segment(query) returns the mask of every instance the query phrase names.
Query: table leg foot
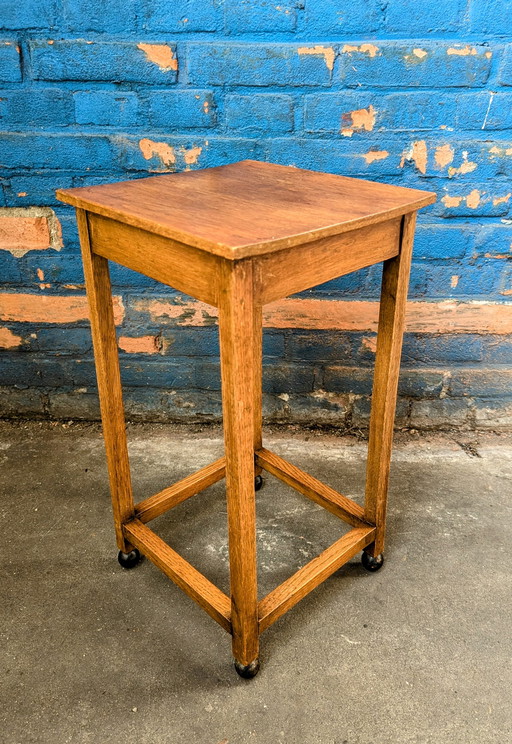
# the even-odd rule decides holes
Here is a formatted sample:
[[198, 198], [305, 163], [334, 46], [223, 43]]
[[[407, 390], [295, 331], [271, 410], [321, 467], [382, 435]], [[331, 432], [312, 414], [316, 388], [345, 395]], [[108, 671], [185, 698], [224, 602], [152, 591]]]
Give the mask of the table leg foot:
[[141, 557], [138, 549], [134, 549], [128, 553], [124, 553], [123, 551], [119, 551], [118, 556], [118, 561], [121, 566], [126, 569], [130, 569], [136, 566], [139, 562]]
[[235, 668], [240, 677], [247, 679], [250, 679], [256, 676], [260, 668], [259, 659], [257, 658], [247, 665], [242, 665], [239, 661], [235, 660], [234, 663]]
[[374, 572], [379, 570], [383, 566], [384, 562], [384, 556], [382, 553], [374, 557], [365, 551], [363, 551], [362, 556], [362, 564], [365, 569], [370, 572]]
[[264, 481], [261, 475], [257, 475], [256, 477], [255, 475], [254, 483], [255, 491], [259, 491], [263, 486], [264, 485]]

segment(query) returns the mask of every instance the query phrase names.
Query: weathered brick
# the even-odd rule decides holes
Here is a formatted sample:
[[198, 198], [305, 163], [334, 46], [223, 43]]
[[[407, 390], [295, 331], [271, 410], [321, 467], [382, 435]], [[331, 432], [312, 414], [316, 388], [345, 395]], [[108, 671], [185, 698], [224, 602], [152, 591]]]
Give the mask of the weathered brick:
[[268, 393], [293, 393], [311, 392], [314, 386], [315, 372], [312, 366], [306, 365], [283, 363], [277, 363], [267, 363], [263, 365], [263, 390]]
[[31, 127], [31, 129], [42, 129], [53, 126], [61, 127], [73, 123], [73, 109], [71, 95], [67, 90], [50, 88], [43, 89], [31, 87], [22, 89], [4, 90], [0, 91], [0, 122], [3, 128], [12, 131], [19, 127]]
[[[355, 396], [352, 407], [352, 417], [351, 421], [352, 425], [364, 428], [369, 426], [371, 407], [371, 397], [367, 396]], [[399, 397], [397, 401], [395, 417], [395, 427], [404, 426], [408, 424], [410, 404], [408, 399]]]
[[437, 203], [433, 205], [430, 213], [444, 217], [486, 217], [505, 216], [509, 213], [512, 194], [508, 188], [508, 183], [495, 182], [482, 184], [478, 183], [468, 184], [453, 183], [443, 187], [439, 193]]
[[410, 414], [410, 422], [411, 426], [422, 429], [449, 427], [459, 427], [470, 422], [471, 408], [468, 401], [461, 399], [455, 399], [443, 398], [445, 399], [413, 401]]
[[339, 75], [344, 84], [350, 87], [366, 86], [379, 88], [396, 87], [430, 87], [434, 79], [438, 88], [463, 87], [480, 87], [485, 84], [490, 73], [492, 53], [488, 46], [480, 45], [440, 42], [428, 42], [408, 43], [378, 40], [370, 43], [346, 43], [341, 49]]
[[256, 33], [269, 32], [292, 32], [296, 25], [296, 9], [297, 3], [293, 0], [284, 0], [277, 5], [269, 0], [224, 0], [226, 30], [231, 33], [239, 33], [252, 32]]
[[448, 334], [430, 335], [405, 333], [404, 338], [401, 363], [403, 367], [409, 366], [414, 367], [420, 365], [456, 364], [478, 362], [483, 359], [483, 337], [478, 335], [458, 334], [454, 335]]
[[512, 7], [509, 2], [501, 0], [472, 0], [469, 6], [470, 29], [474, 32], [479, 33], [494, 34], [500, 36], [506, 35], [512, 24]]
[[512, 93], [490, 91], [461, 94], [457, 94], [456, 107], [456, 125], [462, 129], [491, 130], [503, 130], [512, 128]]
[[366, 0], [348, 5], [340, 3], [339, 0], [322, 0], [322, 2], [305, 2], [305, 27], [311, 36], [326, 34], [335, 34], [339, 37], [348, 33], [371, 32], [377, 29], [379, 15], [376, 0]]
[[432, 3], [428, 8], [428, 13], [420, 2], [405, 2], [401, 0], [390, 0], [386, 4], [384, 19], [384, 29], [393, 32], [405, 32], [409, 34], [414, 29], [414, 37], [419, 38], [420, 35], [436, 32], [458, 31], [461, 27], [466, 6], [465, 0], [445, 0], [439, 3]]
[[56, 24], [58, 16], [58, 6], [56, 0], [23, 0], [23, 2], [16, 2], [13, 0], [8, 0], [2, 3], [0, 18], [0, 28], [10, 30], [33, 29], [48, 29]]
[[137, 18], [140, 5], [136, 0], [63, 0], [63, 25], [68, 31], [80, 33], [86, 31], [106, 32], [110, 34], [135, 31], [137, 27]]
[[6, 40], [0, 40], [0, 82], [17, 82], [21, 81], [21, 65], [20, 48], [16, 41]]
[[88, 90], [90, 91], [78, 91], [74, 93], [75, 121], [79, 124], [91, 124], [103, 126], [132, 126], [137, 123], [138, 105], [138, 99], [136, 93], [128, 92]]
[[460, 298], [467, 297], [475, 297], [489, 298], [496, 294], [499, 276], [496, 272], [491, 270], [489, 262], [481, 261], [474, 265], [457, 265], [429, 266], [427, 270], [427, 295], [432, 298], [439, 297], [447, 298], [454, 297]]
[[329, 86], [334, 62], [335, 51], [332, 45], [248, 43], [188, 43], [187, 58], [187, 69], [190, 82], [198, 84], [262, 86], [275, 85], [308, 86]]
[[212, 127], [216, 121], [216, 113], [213, 94], [211, 90], [198, 89], [194, 90], [164, 91], [149, 92], [146, 99], [147, 109], [147, 119], [152, 126], [159, 127], [171, 127], [175, 129], [182, 129]]
[[414, 256], [415, 260], [459, 259], [470, 254], [474, 246], [475, 234], [475, 227], [457, 224], [452, 226], [422, 224], [417, 226], [414, 242]]
[[45, 396], [39, 389], [32, 387], [19, 389], [12, 386], [7, 387], [0, 387], [0, 416], [9, 418], [34, 417], [42, 417], [46, 414]]
[[29, 207], [34, 204], [41, 206], [55, 206], [60, 205], [55, 196], [55, 190], [58, 188], [67, 188], [73, 185], [73, 177], [57, 172], [49, 175], [43, 172], [34, 171], [24, 175], [11, 177], [8, 182], [8, 186], [6, 190], [6, 202], [8, 207]]
[[226, 124], [229, 129], [247, 134], [266, 133], [284, 133], [292, 131], [294, 123], [293, 97], [286, 95], [266, 94], [248, 95], [227, 95], [225, 101], [225, 114]]
[[100, 135], [70, 134], [38, 134], [24, 133], [4, 134], [0, 133], [0, 167], [17, 169], [26, 167], [28, 157], [32, 168], [51, 169], [61, 168], [74, 170], [80, 163], [84, 168], [94, 168], [111, 172], [115, 169], [115, 164], [113, 144], [109, 138]]
[[86, 41], [78, 39], [57, 41], [31, 40], [29, 44], [34, 79], [39, 80], [75, 81], [139, 82], [149, 84], [171, 84], [176, 81], [178, 64], [175, 44], [148, 42], [120, 42]]
[[291, 361], [336, 361], [341, 362], [350, 357], [351, 349], [351, 342], [350, 338], [347, 334], [328, 332], [330, 331], [312, 331], [307, 333], [295, 332], [288, 338], [287, 345], [287, 350], [288, 356]]
[[475, 416], [475, 424], [478, 429], [483, 429], [495, 431], [500, 430], [508, 431], [512, 430], [512, 397], [509, 396], [497, 399], [474, 398]]
[[144, 7], [143, 26], [145, 30], [151, 31], [176, 32], [199, 31], [213, 31], [222, 26], [222, 5], [216, 0], [203, 0], [191, 3], [186, 0], [173, 0], [173, 2], [163, 2], [159, 0], [145, 0]]
[[21, 281], [21, 277], [19, 259], [17, 258], [11, 253], [0, 248], [0, 284], [19, 284]]
[[13, 214], [5, 214], [5, 212], [0, 212], [0, 250], [4, 250], [9, 252], [13, 255], [21, 255], [25, 252], [31, 250], [45, 250], [49, 248], [51, 243], [50, 233], [47, 218], [43, 216], [21, 216], [17, 211]]
[[451, 372], [450, 387], [450, 395], [454, 397], [465, 397], [496, 398], [509, 396], [512, 389], [512, 370], [507, 366], [493, 365], [495, 366], [464, 369], [455, 369]]
[[508, 45], [505, 50], [502, 63], [499, 74], [499, 82], [501, 85], [510, 86], [512, 85], [512, 45]]
[[80, 388], [72, 391], [49, 390], [47, 395], [48, 401], [47, 406], [49, 417], [56, 419], [60, 419], [94, 421], [100, 420], [100, 411], [98, 393], [94, 390], [90, 390], [86, 388]]

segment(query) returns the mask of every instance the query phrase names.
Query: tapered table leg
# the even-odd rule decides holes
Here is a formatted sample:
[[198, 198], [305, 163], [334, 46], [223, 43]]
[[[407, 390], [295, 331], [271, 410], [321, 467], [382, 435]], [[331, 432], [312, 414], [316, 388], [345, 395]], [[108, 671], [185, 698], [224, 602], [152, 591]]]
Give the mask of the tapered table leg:
[[397, 256], [384, 262], [375, 367], [372, 397], [366, 481], [365, 518], [377, 527], [376, 540], [365, 550], [370, 556], [376, 557], [382, 554], [384, 547], [388, 485], [398, 382], [407, 295], [416, 217], [416, 212], [403, 216], [400, 251]]
[[256, 536], [254, 474], [255, 402], [258, 398], [254, 391], [255, 375], [255, 313], [253, 293], [252, 265], [250, 261], [223, 263], [220, 288], [219, 319], [227, 494], [227, 501], [232, 612], [233, 653], [237, 670], [243, 676], [252, 676], [257, 672], [258, 646]]
[[108, 262], [105, 258], [93, 253], [90, 242], [86, 211], [77, 208], [77, 218], [83, 261], [89, 307], [102, 420], [104, 440], [106, 451], [115, 528], [118, 549], [127, 555], [133, 548], [124, 538], [122, 527], [134, 514], [134, 506], [128, 455], [117, 344], [114, 320]]

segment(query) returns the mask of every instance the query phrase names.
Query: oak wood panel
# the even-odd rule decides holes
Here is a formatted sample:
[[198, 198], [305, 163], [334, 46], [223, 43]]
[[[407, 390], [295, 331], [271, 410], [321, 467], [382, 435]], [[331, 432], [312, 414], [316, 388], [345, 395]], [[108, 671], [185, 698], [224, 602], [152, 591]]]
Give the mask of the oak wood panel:
[[351, 499], [339, 493], [335, 490], [267, 449], [263, 448], [256, 452], [256, 461], [264, 469], [338, 517], [344, 521], [356, 527], [367, 526], [364, 509]]
[[90, 213], [89, 221], [92, 246], [95, 253], [170, 286], [209, 304], [216, 305], [218, 293], [218, 259], [210, 254], [175, 241], [106, 217]]
[[136, 547], [188, 595], [195, 601], [215, 620], [228, 632], [231, 633], [230, 612], [230, 600], [225, 594], [194, 567], [174, 550], [149, 528], [140, 521], [136, 519], [124, 525], [124, 532], [128, 540]]
[[258, 606], [260, 632], [262, 632], [298, 602], [373, 540], [375, 532], [375, 527], [359, 527], [350, 531], [280, 585], [261, 600]]
[[118, 548], [124, 552], [128, 552], [132, 549], [125, 539], [121, 525], [134, 515], [134, 506], [127, 443], [117, 343], [108, 264], [106, 259], [92, 252], [88, 221], [88, 216], [83, 210], [77, 209], [77, 220], [89, 308], [102, 421], [103, 435], [106, 453], [115, 529]]
[[255, 311], [253, 296], [253, 281], [252, 262], [246, 261], [232, 263], [224, 261], [219, 302], [219, 329], [221, 360], [222, 397], [225, 447], [228, 525], [232, 614], [233, 656], [244, 667], [258, 658], [257, 575], [256, 554], [256, 525], [254, 475], [255, 471], [254, 452], [255, 395], [254, 391]]
[[263, 304], [268, 303], [390, 258], [398, 254], [401, 219], [398, 218], [304, 244], [300, 246], [271, 253], [254, 259], [257, 288], [257, 299]]
[[404, 216], [403, 221], [400, 252], [398, 256], [385, 262], [383, 272], [379, 319], [370, 422], [366, 478], [365, 507], [365, 519], [378, 526], [375, 543], [368, 552], [376, 556], [383, 552], [390, 463], [398, 382], [406, 304], [416, 219], [416, 213]]
[[91, 187], [57, 190], [57, 197], [62, 201], [230, 259], [239, 259], [293, 246], [400, 216], [434, 202], [437, 195], [429, 192], [262, 162], [248, 160], [219, 167], [159, 176]]
[[141, 522], [146, 523], [198, 493], [225, 477], [225, 458], [224, 456], [192, 474], [135, 505], [135, 515]]

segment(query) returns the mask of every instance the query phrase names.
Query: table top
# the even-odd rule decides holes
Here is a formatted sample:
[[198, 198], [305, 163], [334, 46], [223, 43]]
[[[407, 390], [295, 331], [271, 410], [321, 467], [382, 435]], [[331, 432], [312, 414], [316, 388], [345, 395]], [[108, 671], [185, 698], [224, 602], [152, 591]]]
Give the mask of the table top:
[[380, 222], [417, 210], [436, 201], [435, 193], [264, 162], [246, 160], [213, 168], [157, 176], [89, 187], [57, 190], [57, 198], [69, 204], [181, 242], [230, 259], [239, 259], [271, 252]]

